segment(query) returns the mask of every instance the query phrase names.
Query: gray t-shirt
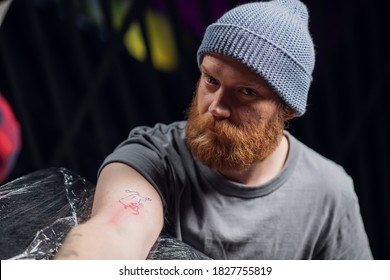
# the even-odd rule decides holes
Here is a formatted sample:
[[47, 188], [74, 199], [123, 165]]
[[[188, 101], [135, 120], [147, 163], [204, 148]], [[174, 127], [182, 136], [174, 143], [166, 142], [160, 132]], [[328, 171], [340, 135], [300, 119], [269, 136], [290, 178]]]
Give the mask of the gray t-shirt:
[[112, 162], [122, 162], [136, 169], [155, 187], [162, 197], [166, 218], [166, 230], [193, 247], [214, 259], [371, 259], [372, 257], [352, 181], [342, 167], [323, 157], [286, 132], [290, 145], [289, 155], [285, 165], [278, 176], [263, 185], [249, 187], [228, 180], [219, 173], [210, 169], [193, 158], [185, 143], [185, 121], [167, 125], [158, 124], [154, 127], [139, 127], [132, 130], [127, 140], [120, 144], [114, 152], [107, 157], [102, 166]]

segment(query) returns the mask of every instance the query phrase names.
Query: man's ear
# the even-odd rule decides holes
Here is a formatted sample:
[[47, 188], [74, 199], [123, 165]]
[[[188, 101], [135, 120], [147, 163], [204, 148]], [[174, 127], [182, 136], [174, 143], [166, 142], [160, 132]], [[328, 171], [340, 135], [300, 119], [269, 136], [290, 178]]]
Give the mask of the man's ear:
[[297, 115], [295, 111], [289, 106], [283, 102], [282, 105], [281, 103], [282, 109], [283, 117], [285, 121], [288, 121], [292, 119]]

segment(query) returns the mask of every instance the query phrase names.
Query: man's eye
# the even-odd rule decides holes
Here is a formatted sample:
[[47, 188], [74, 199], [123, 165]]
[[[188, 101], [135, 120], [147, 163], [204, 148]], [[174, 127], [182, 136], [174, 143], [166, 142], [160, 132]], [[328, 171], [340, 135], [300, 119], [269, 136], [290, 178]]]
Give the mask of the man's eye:
[[219, 83], [217, 81], [214, 77], [210, 76], [206, 76], [206, 81], [208, 84], [215, 85]]
[[256, 95], [256, 92], [254, 90], [247, 88], [242, 89], [241, 91], [244, 95], [251, 96]]

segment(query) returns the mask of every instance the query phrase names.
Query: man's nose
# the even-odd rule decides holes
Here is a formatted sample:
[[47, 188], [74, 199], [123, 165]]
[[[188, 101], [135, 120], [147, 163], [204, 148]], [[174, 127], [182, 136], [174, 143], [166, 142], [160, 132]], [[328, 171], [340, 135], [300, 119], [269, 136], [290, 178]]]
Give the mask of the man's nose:
[[213, 98], [208, 110], [214, 117], [219, 118], [226, 118], [230, 117], [231, 112], [229, 107], [226, 93], [223, 89], [220, 89], [214, 93], [212, 98]]

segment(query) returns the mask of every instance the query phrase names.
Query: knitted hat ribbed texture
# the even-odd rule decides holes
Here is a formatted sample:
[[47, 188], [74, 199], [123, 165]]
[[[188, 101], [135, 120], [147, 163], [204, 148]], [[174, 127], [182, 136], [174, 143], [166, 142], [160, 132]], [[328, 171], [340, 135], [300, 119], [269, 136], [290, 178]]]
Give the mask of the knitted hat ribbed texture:
[[267, 81], [279, 96], [296, 112], [297, 116], [303, 115], [306, 109], [307, 97], [312, 78], [312, 74], [315, 62], [314, 45], [308, 29], [308, 12], [306, 6], [298, 0], [274, 0], [265, 2], [256, 2], [240, 5], [224, 14], [221, 18], [207, 28], [203, 39], [197, 53], [199, 67], [205, 53], [218, 53], [233, 57], [249, 67]]

